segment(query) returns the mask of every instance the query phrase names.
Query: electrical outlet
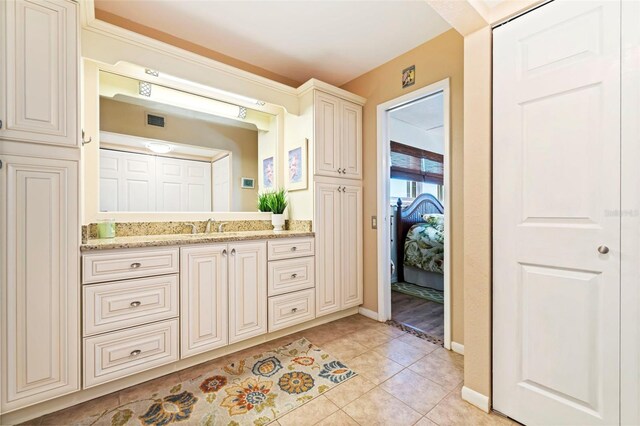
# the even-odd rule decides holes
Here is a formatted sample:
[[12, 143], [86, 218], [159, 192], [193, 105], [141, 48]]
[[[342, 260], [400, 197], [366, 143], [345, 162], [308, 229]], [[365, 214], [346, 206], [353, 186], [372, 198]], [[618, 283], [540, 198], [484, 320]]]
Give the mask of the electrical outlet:
[[371, 225], [372, 229], [377, 229], [377, 216], [372, 216], [371, 219]]

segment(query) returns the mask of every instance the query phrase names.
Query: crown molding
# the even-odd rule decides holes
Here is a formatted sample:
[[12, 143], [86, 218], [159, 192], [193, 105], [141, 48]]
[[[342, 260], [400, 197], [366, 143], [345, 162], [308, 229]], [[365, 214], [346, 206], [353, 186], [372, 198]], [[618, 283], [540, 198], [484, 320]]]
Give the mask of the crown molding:
[[296, 89], [286, 85], [231, 66], [97, 19], [96, 20], [94, 0], [80, 0], [80, 12], [82, 57], [104, 64], [115, 65], [121, 62], [127, 62], [174, 75], [189, 80], [240, 95], [260, 100], [272, 105], [282, 107], [290, 113], [298, 115], [299, 111], [299, 97], [311, 90], [321, 90], [358, 104], [363, 105], [367, 99], [316, 79], [311, 79]]

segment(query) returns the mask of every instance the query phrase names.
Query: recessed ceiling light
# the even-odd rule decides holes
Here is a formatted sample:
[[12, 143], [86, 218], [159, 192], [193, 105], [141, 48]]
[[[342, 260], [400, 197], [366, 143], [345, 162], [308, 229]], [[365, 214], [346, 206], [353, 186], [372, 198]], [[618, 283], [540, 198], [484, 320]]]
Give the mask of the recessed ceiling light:
[[153, 152], [156, 153], [160, 154], [164, 154], [168, 153], [172, 150], [172, 146], [168, 144], [167, 144], [151, 142], [146, 144], [146, 148], [147, 148]]

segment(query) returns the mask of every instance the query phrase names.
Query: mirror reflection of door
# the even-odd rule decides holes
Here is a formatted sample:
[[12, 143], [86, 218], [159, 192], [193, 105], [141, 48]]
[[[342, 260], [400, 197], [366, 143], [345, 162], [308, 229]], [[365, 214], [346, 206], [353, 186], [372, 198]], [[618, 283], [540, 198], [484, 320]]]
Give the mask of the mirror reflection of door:
[[[99, 182], [100, 212], [255, 212], [257, 195], [260, 190], [263, 160], [270, 157], [277, 165], [277, 122], [271, 114], [232, 103], [108, 72], [101, 71], [99, 96], [100, 127], [99, 150]], [[244, 178], [259, 184], [242, 186]]]
[[226, 212], [230, 211], [230, 156], [228, 155], [220, 159], [216, 160], [212, 163], [213, 187], [213, 196], [212, 205], [213, 211]]

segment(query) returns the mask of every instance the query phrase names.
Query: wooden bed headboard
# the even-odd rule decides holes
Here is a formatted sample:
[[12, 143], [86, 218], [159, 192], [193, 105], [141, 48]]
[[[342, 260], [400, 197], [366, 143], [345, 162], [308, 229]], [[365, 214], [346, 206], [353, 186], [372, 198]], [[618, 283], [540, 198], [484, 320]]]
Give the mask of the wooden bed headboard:
[[398, 199], [396, 206], [395, 221], [397, 233], [396, 238], [397, 259], [396, 257], [398, 276], [398, 281], [404, 281], [404, 242], [410, 228], [413, 224], [424, 222], [423, 217], [424, 214], [444, 214], [444, 207], [437, 198], [430, 194], [425, 194], [420, 195], [413, 201], [409, 207], [403, 209], [402, 199]]

